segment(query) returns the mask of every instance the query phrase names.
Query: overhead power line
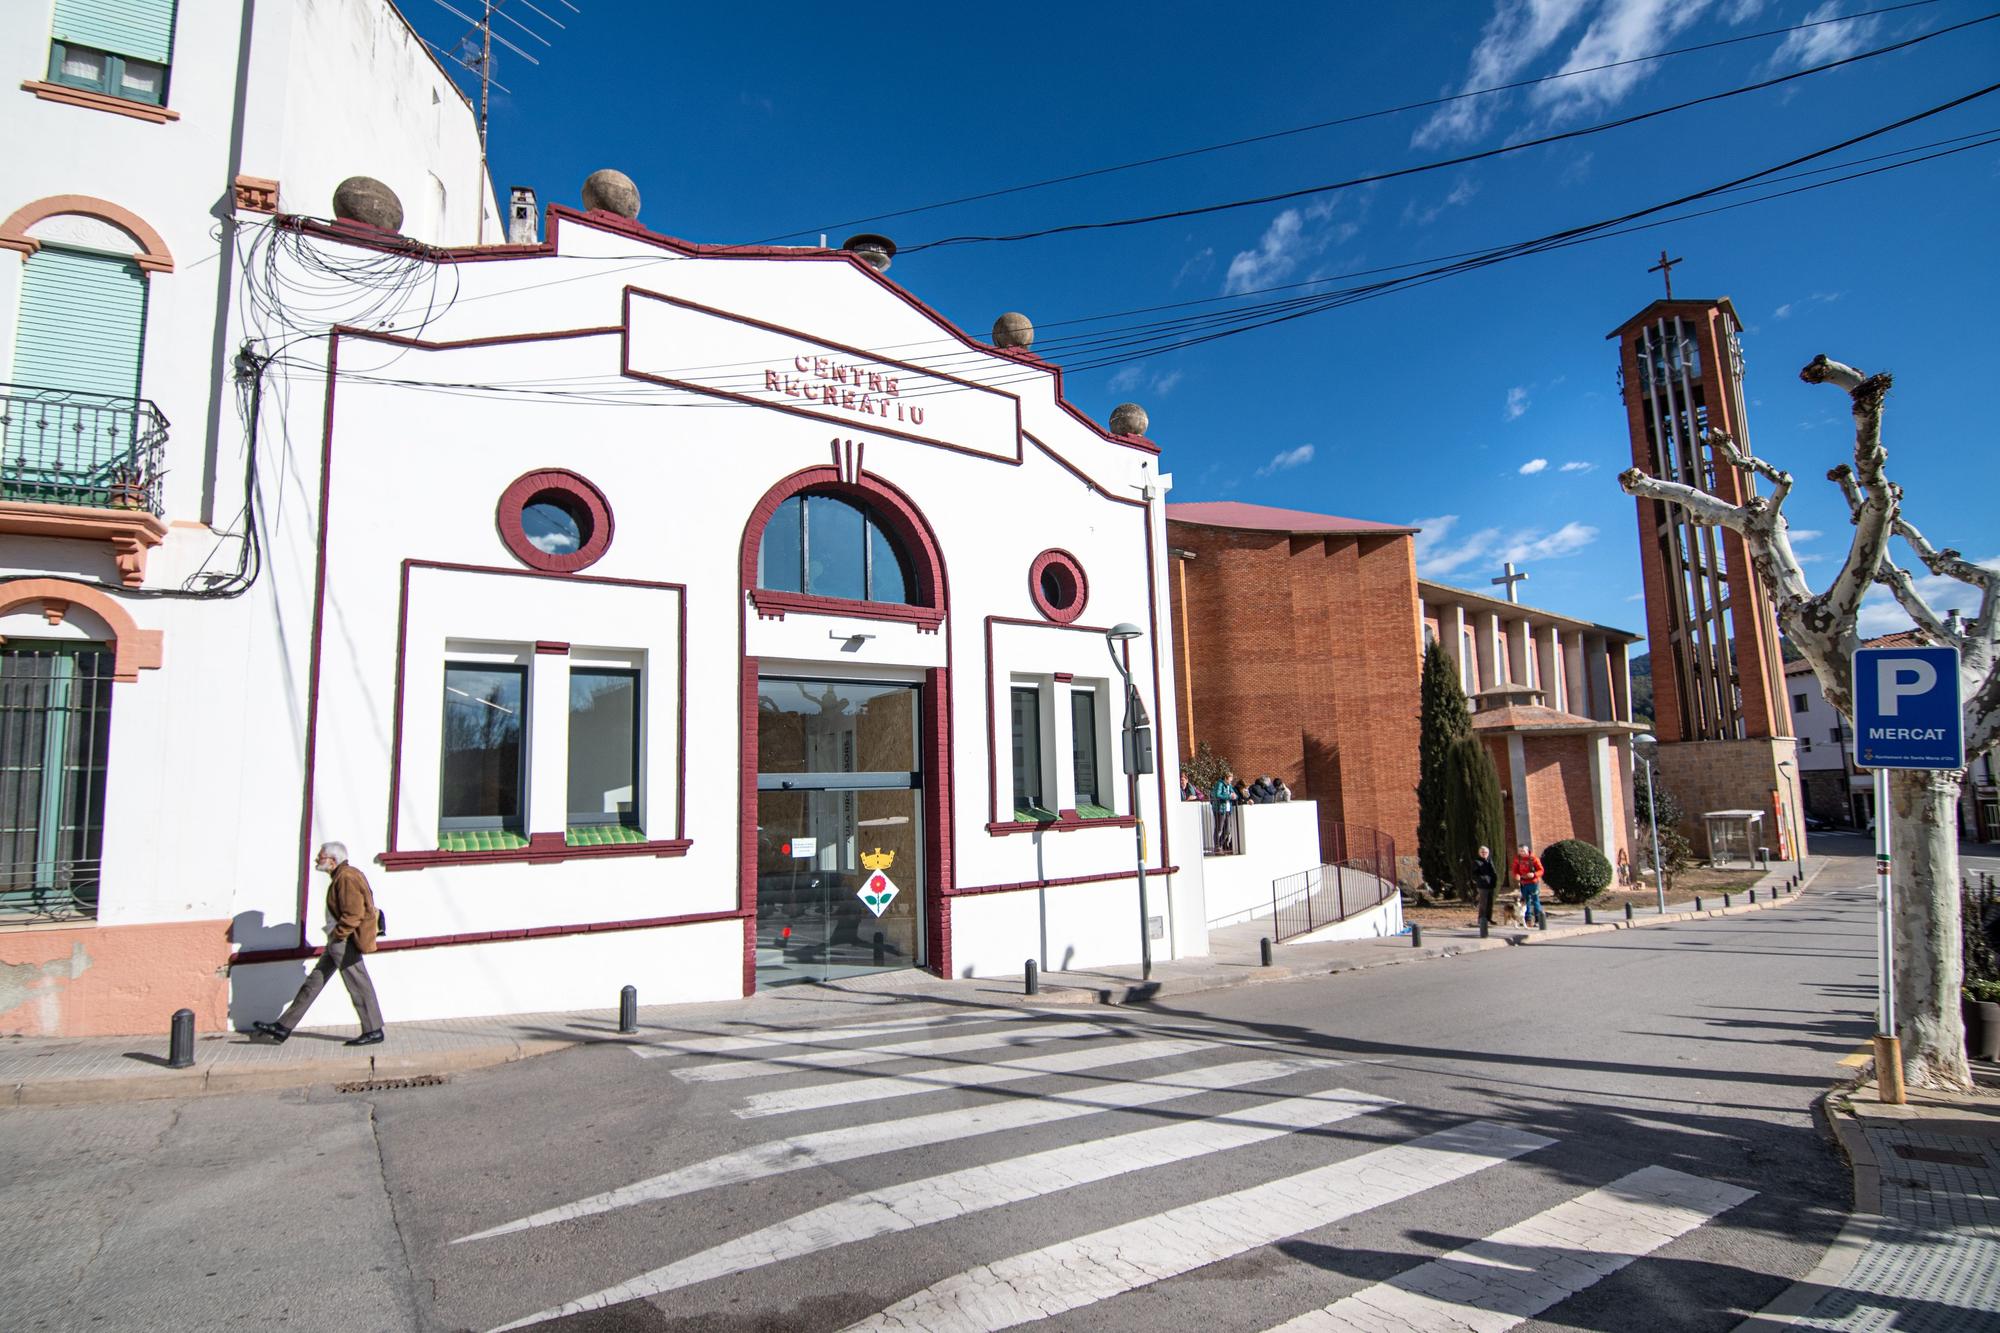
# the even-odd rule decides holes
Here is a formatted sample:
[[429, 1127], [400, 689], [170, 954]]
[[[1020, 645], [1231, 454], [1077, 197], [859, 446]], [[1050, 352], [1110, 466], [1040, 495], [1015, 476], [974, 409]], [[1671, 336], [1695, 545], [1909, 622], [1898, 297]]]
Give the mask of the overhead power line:
[[1999, 10], [1936, 31], [1779, 76], [1584, 127], [1458, 156], [1292, 190], [1137, 216], [1071, 223], [1008, 234], [971, 234], [945, 237], [900, 248], [904, 255], [947, 246], [1015, 242], [1083, 232], [1132, 227], [1278, 203], [1446, 169], [1599, 134], [1687, 110], [1765, 90], [1907, 49], [2000, 18]]
[[753, 244], [767, 244], [797, 236], [808, 236], [955, 207], [1302, 135], [1578, 77], [1874, 17], [1936, 4], [1940, 0], [1909, 0], [1903, 3], [1842, 15], [1837, 15], [1613, 61], [1358, 113], [1133, 160], [862, 217], [779, 233]]

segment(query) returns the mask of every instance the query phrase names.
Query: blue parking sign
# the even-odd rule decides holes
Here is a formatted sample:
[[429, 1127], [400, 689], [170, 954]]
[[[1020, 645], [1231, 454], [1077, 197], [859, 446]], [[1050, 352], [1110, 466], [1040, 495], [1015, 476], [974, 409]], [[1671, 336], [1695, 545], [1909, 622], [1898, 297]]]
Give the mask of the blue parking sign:
[[1862, 768], [1951, 770], [1964, 767], [1959, 652], [1953, 647], [1858, 648], [1853, 655], [1854, 759]]

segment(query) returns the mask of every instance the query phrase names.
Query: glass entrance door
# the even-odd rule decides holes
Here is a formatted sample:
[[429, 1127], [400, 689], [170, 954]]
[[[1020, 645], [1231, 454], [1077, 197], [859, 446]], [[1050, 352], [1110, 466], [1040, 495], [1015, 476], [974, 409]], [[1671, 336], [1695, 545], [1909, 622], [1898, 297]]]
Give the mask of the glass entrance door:
[[759, 681], [758, 760], [757, 974], [759, 987], [915, 966], [924, 962], [922, 780], [919, 743], [920, 691], [918, 686], [766, 677]]

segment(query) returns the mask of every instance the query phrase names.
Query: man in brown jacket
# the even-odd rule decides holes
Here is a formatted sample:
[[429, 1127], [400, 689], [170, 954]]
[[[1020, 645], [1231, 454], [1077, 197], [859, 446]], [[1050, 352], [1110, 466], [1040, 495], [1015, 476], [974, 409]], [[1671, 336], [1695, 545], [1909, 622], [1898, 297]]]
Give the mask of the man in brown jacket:
[[280, 1043], [288, 1038], [333, 973], [338, 970], [362, 1025], [362, 1034], [344, 1043], [349, 1046], [367, 1046], [384, 1041], [383, 1021], [373, 986], [365, 967], [364, 956], [376, 950], [379, 917], [370, 887], [364, 875], [348, 861], [345, 844], [330, 841], [320, 848], [315, 859], [316, 868], [330, 875], [327, 909], [330, 920], [327, 945], [316, 967], [309, 973], [290, 1006], [276, 1022], [256, 1021], [254, 1029]]

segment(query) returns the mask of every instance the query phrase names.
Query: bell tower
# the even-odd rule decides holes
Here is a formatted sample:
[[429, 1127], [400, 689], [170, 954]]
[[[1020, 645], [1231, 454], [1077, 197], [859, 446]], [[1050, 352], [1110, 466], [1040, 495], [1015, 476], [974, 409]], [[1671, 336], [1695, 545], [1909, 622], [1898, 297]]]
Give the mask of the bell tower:
[[[1775, 615], [1738, 534], [1694, 523], [1684, 509], [1640, 498], [1637, 507], [1660, 771], [1677, 793], [1690, 822], [1715, 809], [1765, 811], [1765, 841], [1774, 851], [1790, 848], [1800, 783]], [[1669, 275], [1667, 299], [1655, 301], [1607, 336], [1619, 341], [1620, 379], [1634, 466], [1655, 477], [1682, 481], [1736, 505], [1755, 493], [1756, 479], [1724, 462], [1708, 436], [1723, 431], [1746, 453], [1750, 448], [1742, 385], [1741, 324], [1729, 299], [1673, 298], [1669, 262], [1663, 251], [1661, 270]], [[1699, 826], [1687, 830], [1697, 851], [1705, 846]]]

